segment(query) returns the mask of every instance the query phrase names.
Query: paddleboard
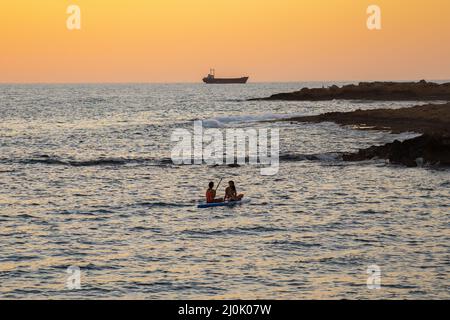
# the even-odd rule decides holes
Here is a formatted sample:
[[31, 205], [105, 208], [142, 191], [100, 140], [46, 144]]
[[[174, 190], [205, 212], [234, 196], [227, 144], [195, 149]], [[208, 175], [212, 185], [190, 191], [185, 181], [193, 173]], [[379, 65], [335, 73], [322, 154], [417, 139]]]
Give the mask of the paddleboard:
[[223, 206], [232, 207], [238, 205], [251, 202], [249, 198], [245, 198], [239, 201], [231, 201], [212, 203], [201, 203], [197, 205], [197, 208], [203, 208], [218, 207]]

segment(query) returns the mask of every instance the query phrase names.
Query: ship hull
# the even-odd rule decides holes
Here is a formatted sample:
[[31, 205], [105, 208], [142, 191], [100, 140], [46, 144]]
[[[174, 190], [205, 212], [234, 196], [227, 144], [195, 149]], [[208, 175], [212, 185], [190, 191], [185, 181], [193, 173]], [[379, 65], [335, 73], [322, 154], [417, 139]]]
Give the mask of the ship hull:
[[205, 78], [207, 77], [203, 78], [203, 82], [207, 83], [208, 84], [244, 84], [247, 82], [248, 78], [249, 77], [233, 78]]

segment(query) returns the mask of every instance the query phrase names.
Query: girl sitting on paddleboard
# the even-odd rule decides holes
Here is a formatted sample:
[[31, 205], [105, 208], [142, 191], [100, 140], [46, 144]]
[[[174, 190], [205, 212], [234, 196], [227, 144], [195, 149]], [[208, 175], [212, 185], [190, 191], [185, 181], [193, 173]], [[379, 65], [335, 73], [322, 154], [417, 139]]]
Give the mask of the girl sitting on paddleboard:
[[228, 181], [229, 185], [225, 190], [225, 194], [224, 201], [238, 201], [242, 199], [244, 195], [242, 194], [237, 194], [236, 188], [233, 181]]
[[221, 202], [225, 201], [221, 198], [215, 198], [216, 194], [216, 190], [214, 188], [213, 190], [214, 184], [214, 182], [209, 182], [209, 187], [206, 192], [206, 202], [209, 203], [214, 203]]

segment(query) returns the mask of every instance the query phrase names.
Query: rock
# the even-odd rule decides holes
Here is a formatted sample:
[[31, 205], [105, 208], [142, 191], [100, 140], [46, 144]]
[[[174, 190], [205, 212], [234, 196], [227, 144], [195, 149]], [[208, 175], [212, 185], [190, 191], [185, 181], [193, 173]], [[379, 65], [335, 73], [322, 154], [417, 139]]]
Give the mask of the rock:
[[425, 134], [421, 136], [401, 142], [397, 140], [391, 143], [386, 144], [382, 146], [375, 146], [365, 149], [361, 149], [356, 153], [348, 153], [343, 155], [343, 161], [357, 161], [368, 160], [376, 158], [387, 159], [389, 163], [405, 165], [409, 167], [414, 167], [421, 166], [425, 164], [431, 165], [450, 166], [450, 137], [448, 136]]
[[334, 85], [328, 88], [304, 88], [295, 92], [275, 94], [269, 97], [260, 99], [250, 99], [253, 100], [294, 100], [303, 101], [307, 100], [312, 101], [341, 99], [354, 100], [377, 100], [381, 101], [400, 100], [450, 100], [450, 83], [438, 84], [422, 80], [418, 82], [362, 82], [357, 85], [352, 84], [341, 87]]
[[276, 121], [319, 122], [329, 121], [337, 123], [341, 125], [350, 125], [354, 127], [361, 127], [365, 130], [388, 130], [394, 132], [413, 132], [435, 134], [446, 134], [450, 135], [450, 103], [445, 104], [431, 104], [411, 107], [407, 108], [391, 109], [356, 110], [349, 112], [333, 112], [312, 116], [307, 116], [279, 119]]

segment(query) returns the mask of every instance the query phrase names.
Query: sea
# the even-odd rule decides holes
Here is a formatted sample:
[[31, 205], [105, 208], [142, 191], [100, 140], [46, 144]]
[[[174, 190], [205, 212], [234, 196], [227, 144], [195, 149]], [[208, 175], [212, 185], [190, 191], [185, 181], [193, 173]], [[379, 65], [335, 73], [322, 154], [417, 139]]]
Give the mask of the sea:
[[[287, 121], [271, 121], [294, 116], [363, 109], [408, 107], [425, 102], [326, 101], [320, 102], [248, 101], [276, 93], [331, 85], [326, 82], [309, 83], [251, 83], [244, 85], [162, 84], [0, 84], [0, 299], [450, 299], [450, 293], [450, 170], [431, 166], [412, 168], [390, 164], [383, 160], [343, 162], [341, 153], [418, 136], [412, 132], [398, 134], [340, 126], [333, 123], [298, 123]], [[226, 129], [279, 129], [279, 169], [275, 175], [262, 175], [260, 166], [248, 163], [238, 166], [199, 164], [174, 164], [170, 156], [174, 145], [171, 136], [178, 128], [192, 131], [195, 120], [201, 120], [205, 128]], [[251, 202], [231, 207], [198, 209], [197, 204], [202, 201], [209, 181], [221, 180], [217, 194], [222, 195], [228, 181], [233, 180], [237, 188]]]

